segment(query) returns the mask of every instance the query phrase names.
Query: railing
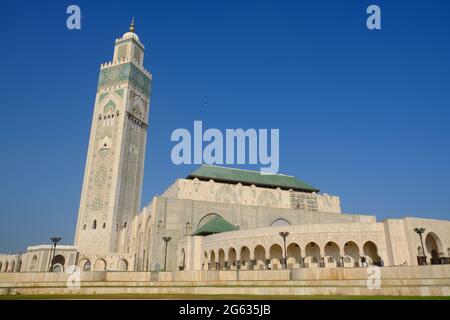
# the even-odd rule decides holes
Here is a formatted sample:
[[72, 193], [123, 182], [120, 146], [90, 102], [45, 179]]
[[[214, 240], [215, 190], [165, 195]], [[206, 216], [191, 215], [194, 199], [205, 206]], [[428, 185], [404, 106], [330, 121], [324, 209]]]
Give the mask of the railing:
[[443, 264], [450, 264], [450, 257], [441, 257], [440, 259], [440, 263]]

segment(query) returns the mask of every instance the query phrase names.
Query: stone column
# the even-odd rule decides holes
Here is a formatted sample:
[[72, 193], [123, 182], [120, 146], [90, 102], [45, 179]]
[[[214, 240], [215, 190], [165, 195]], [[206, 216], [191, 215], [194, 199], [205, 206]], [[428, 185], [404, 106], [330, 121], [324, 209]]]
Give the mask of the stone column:
[[285, 256], [281, 257], [280, 262], [282, 270], [283, 269], [287, 269], [287, 260], [286, 262], [284, 257]]
[[344, 245], [341, 249], [340, 253], [342, 258], [343, 265], [342, 265], [344, 268], [345, 264], [345, 259], [346, 253], [345, 255]]
[[240, 261], [241, 259], [240, 254], [236, 249], [236, 269], [239, 270], [240, 268]]
[[366, 260], [364, 256], [363, 246], [362, 248], [362, 246], [358, 247], [360, 248], [360, 253], [359, 251], [360, 258], [359, 265], [360, 267], [364, 267], [364, 265], [363, 261]]
[[325, 263], [324, 258], [325, 254], [323, 250], [321, 245], [318, 244], [319, 248], [319, 252], [318, 267], [321, 268], [321, 267], [323, 268], [325, 267]]

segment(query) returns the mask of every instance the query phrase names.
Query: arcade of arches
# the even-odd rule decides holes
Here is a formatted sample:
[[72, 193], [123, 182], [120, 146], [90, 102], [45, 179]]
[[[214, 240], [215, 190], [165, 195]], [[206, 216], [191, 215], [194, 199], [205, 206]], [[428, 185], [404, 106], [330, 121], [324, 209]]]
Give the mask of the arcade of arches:
[[247, 246], [243, 246], [239, 248], [225, 246], [215, 250], [204, 251], [203, 255], [202, 266], [202, 270], [233, 270], [237, 269], [246, 270], [280, 269], [286, 267], [290, 269], [295, 268], [334, 267], [362, 267], [370, 265], [374, 265], [383, 266], [383, 261], [378, 252], [377, 245], [371, 241], [367, 241], [359, 245], [352, 241], [348, 241], [339, 246], [336, 242], [330, 241], [322, 247], [318, 244], [314, 242], [310, 242], [304, 245], [294, 242], [287, 242], [286, 247], [286, 265], [284, 261], [284, 252], [282, 243], [274, 243], [268, 246], [260, 244], [252, 247]]
[[[420, 243], [420, 239], [411, 227], [408, 240], [412, 244], [414, 249], [408, 254], [409, 245], [407, 241], [391, 243], [386, 237], [386, 231], [382, 223], [370, 224], [359, 224], [358, 228], [354, 228], [354, 224], [327, 224], [312, 226], [282, 224], [275, 226], [218, 233], [205, 236], [189, 236], [179, 243], [177, 269], [182, 270], [269, 270], [307, 268], [353, 268], [374, 266], [401, 266], [421, 264], [420, 260], [425, 255], [427, 264], [450, 264], [450, 249], [446, 233], [432, 231], [426, 232], [423, 238], [424, 253]], [[285, 243], [281, 233], [287, 233]]]

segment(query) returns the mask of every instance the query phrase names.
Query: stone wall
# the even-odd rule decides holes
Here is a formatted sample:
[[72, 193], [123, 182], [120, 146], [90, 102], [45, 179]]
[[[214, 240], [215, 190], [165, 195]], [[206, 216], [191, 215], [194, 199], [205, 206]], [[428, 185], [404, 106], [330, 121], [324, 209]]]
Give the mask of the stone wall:
[[[142, 248], [136, 252], [136, 256], [143, 261], [144, 268], [138, 270], [146, 270], [148, 259], [148, 270], [161, 270], [164, 263], [164, 257], [165, 245], [162, 239], [164, 235], [172, 238], [168, 245], [167, 266], [168, 270], [177, 270], [177, 256], [178, 242], [196, 230], [201, 220], [209, 214], [218, 214], [231, 223], [243, 230], [247, 229], [268, 227], [278, 221], [282, 220], [292, 225], [306, 225], [334, 223], [368, 223], [377, 221], [374, 216], [323, 212], [250, 205], [242, 205], [233, 203], [215, 202], [181, 199], [160, 196], [154, 198], [151, 204], [146, 207], [133, 223], [135, 232], [132, 236], [134, 240], [132, 248]], [[140, 238], [142, 243], [135, 242]], [[145, 233], [139, 236], [139, 232]]]
[[241, 183], [233, 184], [220, 183], [212, 180], [208, 181], [202, 181], [196, 178], [194, 179], [178, 179], [161, 195], [164, 197], [180, 199], [197, 200], [214, 202], [268, 207], [290, 209], [298, 209], [336, 213], [341, 212], [339, 197], [326, 194], [310, 193], [300, 192], [289, 190], [283, 190], [279, 188], [273, 189], [242, 185]]

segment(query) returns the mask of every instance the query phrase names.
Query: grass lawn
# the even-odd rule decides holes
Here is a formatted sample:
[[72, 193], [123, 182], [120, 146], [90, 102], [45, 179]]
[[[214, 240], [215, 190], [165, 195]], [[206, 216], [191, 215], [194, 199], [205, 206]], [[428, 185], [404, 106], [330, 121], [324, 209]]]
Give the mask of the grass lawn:
[[308, 296], [298, 295], [294, 296], [290, 295], [196, 295], [174, 294], [161, 294], [157, 295], [149, 294], [101, 294], [87, 295], [69, 294], [65, 295], [59, 294], [53, 294], [41, 295], [38, 294], [34, 295], [0, 295], [0, 300], [18, 300], [61, 299], [131, 299], [135, 300], [146, 299], [190, 300], [278, 300], [450, 300], [450, 296], [336, 296], [324, 296]]

